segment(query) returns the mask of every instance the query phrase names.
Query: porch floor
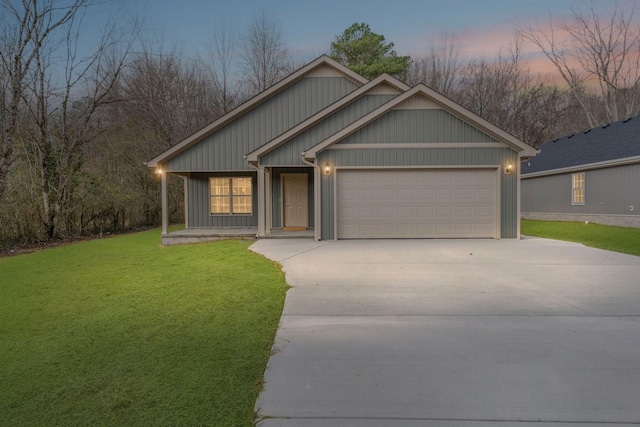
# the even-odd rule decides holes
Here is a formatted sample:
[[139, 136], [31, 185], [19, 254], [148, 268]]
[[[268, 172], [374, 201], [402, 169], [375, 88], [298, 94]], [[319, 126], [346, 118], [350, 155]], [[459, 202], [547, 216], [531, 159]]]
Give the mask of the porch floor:
[[[224, 227], [214, 228], [189, 228], [172, 232], [162, 236], [162, 245], [169, 245], [204, 242], [229, 239], [244, 240], [254, 240], [258, 231], [257, 227], [240, 227], [232, 228]], [[260, 238], [270, 239], [295, 238], [308, 238], [313, 239], [315, 234], [313, 229], [309, 229], [300, 231], [286, 231], [279, 229], [273, 229], [265, 236]]]

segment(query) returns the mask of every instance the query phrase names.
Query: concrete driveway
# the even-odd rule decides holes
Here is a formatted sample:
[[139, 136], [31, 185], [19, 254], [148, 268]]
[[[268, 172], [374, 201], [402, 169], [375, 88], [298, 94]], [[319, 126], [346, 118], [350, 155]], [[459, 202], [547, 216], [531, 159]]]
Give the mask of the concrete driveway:
[[640, 258], [547, 239], [528, 238], [521, 240], [361, 240], [322, 242], [303, 240], [259, 240], [251, 249], [281, 263], [290, 286], [273, 352], [265, 375], [265, 386], [256, 404], [260, 427], [413, 426], [521, 426], [534, 421], [543, 426], [640, 425]]

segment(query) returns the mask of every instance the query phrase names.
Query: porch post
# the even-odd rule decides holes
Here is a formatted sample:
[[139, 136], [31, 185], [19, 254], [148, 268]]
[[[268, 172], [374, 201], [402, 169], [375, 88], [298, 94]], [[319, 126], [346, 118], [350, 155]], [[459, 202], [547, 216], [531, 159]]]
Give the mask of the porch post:
[[266, 223], [265, 226], [265, 233], [270, 234], [273, 223], [272, 220], [272, 176], [270, 168], [265, 168], [265, 177], [266, 181], [265, 186], [265, 198], [266, 196], [265, 205], [266, 209], [265, 218]]
[[188, 186], [188, 178], [187, 176], [183, 176], [184, 186], [184, 191], [183, 189], [184, 197], [184, 218], [185, 228], [189, 228], [189, 207]]
[[168, 234], [169, 213], [168, 206], [168, 193], [167, 176], [167, 172], [163, 170], [160, 174], [161, 176], [161, 211], [162, 235]]
[[321, 171], [319, 166], [314, 165], [314, 235], [315, 233], [314, 239], [317, 241], [321, 240], [321, 224], [322, 220], [321, 213]]
[[257, 237], [265, 237], [265, 169], [263, 166], [259, 166], [257, 175], [258, 179], [258, 230]]

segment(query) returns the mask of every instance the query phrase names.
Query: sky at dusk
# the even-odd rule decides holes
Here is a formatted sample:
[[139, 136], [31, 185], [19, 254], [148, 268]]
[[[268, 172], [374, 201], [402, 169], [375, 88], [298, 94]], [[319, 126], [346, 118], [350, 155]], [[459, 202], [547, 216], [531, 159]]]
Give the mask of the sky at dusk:
[[[514, 27], [538, 23], [546, 25], [551, 17], [558, 20], [571, 15], [571, 5], [585, 6], [591, 3], [587, 0], [373, 0], [363, 1], [337, 0], [304, 1], [278, 0], [262, 1], [258, 0], [113, 0], [111, 12], [122, 17], [135, 16], [142, 20], [143, 32], [162, 42], [165, 47], [174, 47], [191, 54], [203, 52], [215, 28], [223, 25], [239, 34], [245, 33], [252, 18], [264, 12], [280, 24], [287, 48], [301, 59], [307, 61], [328, 52], [330, 43], [355, 21], [369, 24], [373, 32], [384, 35], [388, 42], [393, 42], [398, 53], [416, 58], [428, 51], [431, 44], [445, 33], [456, 35], [462, 53], [471, 57], [493, 57], [501, 50], [506, 51], [513, 39]], [[100, 11], [92, 19], [98, 26], [100, 18], [109, 15]], [[605, 0], [600, 3], [605, 4], [610, 0]]]

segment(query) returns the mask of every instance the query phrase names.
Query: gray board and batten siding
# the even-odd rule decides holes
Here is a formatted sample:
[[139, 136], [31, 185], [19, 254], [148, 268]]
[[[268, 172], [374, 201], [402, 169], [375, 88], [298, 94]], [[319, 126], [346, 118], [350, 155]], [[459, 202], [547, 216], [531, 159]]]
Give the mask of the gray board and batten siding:
[[256, 149], [359, 87], [357, 83], [345, 77], [304, 77], [274, 96], [250, 110], [207, 137], [166, 161], [163, 166], [167, 172], [247, 171], [252, 170], [245, 160], [244, 155]]
[[301, 153], [320, 142], [341, 129], [379, 107], [397, 95], [381, 94], [365, 95], [347, 106], [332, 114], [326, 118], [280, 146], [260, 157], [260, 164], [264, 166], [302, 166], [306, 164], [302, 161]]
[[[522, 180], [522, 217], [526, 219], [536, 219], [578, 221], [590, 221], [613, 225], [640, 227], [640, 186], [638, 180], [640, 176], [640, 163], [632, 164], [553, 175], [541, 176]], [[584, 172], [585, 198], [584, 205], [572, 205], [572, 173]]]
[[495, 139], [442, 109], [399, 109], [390, 111], [384, 115], [340, 141], [337, 145], [351, 144], [388, 143], [439, 143], [496, 142]]

